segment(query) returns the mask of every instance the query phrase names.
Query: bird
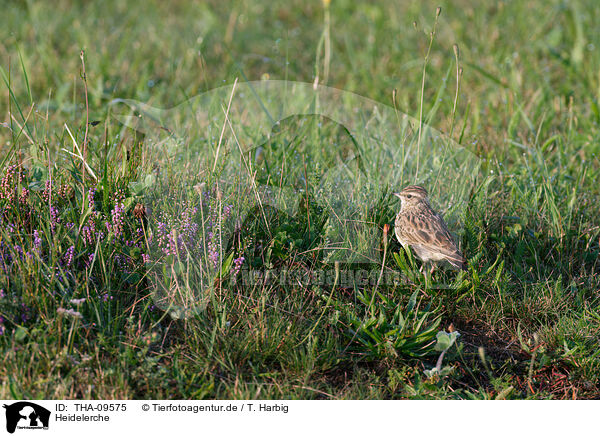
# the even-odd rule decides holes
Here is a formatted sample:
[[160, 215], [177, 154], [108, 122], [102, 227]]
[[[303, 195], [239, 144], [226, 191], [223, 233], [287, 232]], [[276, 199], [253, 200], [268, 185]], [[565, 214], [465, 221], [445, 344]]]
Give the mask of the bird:
[[408, 185], [400, 193], [394, 193], [401, 201], [401, 207], [395, 219], [395, 235], [402, 246], [406, 249], [412, 248], [417, 256], [423, 263], [421, 273], [426, 263], [432, 263], [430, 275], [435, 268], [436, 263], [446, 261], [455, 268], [467, 271], [467, 262], [458, 248], [441, 215], [434, 211], [429, 203], [427, 190], [421, 186]]

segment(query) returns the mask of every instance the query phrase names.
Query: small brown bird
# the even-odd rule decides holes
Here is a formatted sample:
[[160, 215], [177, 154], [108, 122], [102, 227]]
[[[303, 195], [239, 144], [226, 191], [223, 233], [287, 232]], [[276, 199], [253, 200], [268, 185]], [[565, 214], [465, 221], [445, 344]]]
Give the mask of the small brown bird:
[[400, 193], [393, 194], [401, 199], [401, 209], [395, 219], [395, 235], [404, 248], [412, 247], [416, 255], [425, 264], [432, 261], [431, 273], [435, 266], [434, 262], [445, 261], [449, 263], [454, 267], [466, 270], [466, 260], [457, 247], [441, 216], [432, 209], [429, 203], [427, 191], [422, 187], [414, 185], [406, 186]]

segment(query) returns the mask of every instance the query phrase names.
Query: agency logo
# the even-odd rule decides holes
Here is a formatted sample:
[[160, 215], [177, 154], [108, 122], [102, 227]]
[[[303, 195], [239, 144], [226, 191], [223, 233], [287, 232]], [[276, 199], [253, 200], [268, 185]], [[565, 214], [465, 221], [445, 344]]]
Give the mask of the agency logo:
[[31, 402], [21, 401], [8, 405], [4, 405], [6, 417], [6, 428], [9, 433], [14, 433], [16, 429], [25, 429], [30, 430], [41, 429], [48, 430], [50, 415], [50, 411], [43, 407]]
[[[138, 202], [138, 216], [146, 220], [144, 261], [154, 304], [175, 318], [187, 318], [205, 309], [217, 284], [250, 268], [259, 268], [263, 278], [292, 258], [297, 265], [297, 253], [326, 276], [338, 263], [348, 270], [380, 270], [368, 266], [381, 265], [385, 251], [382, 246], [384, 224], [393, 223], [400, 206], [394, 194], [410, 184], [425, 187], [436, 211], [441, 213], [450, 230], [459, 234], [462, 222], [482, 159], [446, 135], [394, 108], [350, 92], [311, 83], [284, 81], [240, 82], [207, 91], [171, 108], [162, 109], [134, 100], [115, 99], [110, 104], [111, 116], [120, 123], [124, 135], [132, 135], [132, 147], [125, 152], [131, 169], [149, 161], [153, 168], [128, 185], [131, 196], [120, 208], [126, 211]], [[241, 255], [253, 251], [256, 265]], [[278, 280], [289, 280], [281, 270]], [[307, 279], [299, 277], [303, 284], [308, 287]]]

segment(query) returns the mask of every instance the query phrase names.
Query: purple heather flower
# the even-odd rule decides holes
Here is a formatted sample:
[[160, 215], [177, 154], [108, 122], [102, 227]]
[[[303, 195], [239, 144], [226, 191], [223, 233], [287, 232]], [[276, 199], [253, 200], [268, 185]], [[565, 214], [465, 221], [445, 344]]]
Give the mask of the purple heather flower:
[[0, 198], [5, 199], [12, 201], [14, 195], [14, 191], [11, 185], [12, 183], [15, 170], [18, 167], [15, 165], [11, 165], [6, 168], [5, 174], [0, 183]]
[[38, 254], [42, 254], [41, 253], [42, 240], [39, 234], [39, 232], [37, 229], [33, 231], [34, 242], [34, 246], [35, 250]]
[[51, 193], [51, 180], [49, 179], [45, 181], [45, 188], [42, 194], [42, 197], [45, 202], [49, 202]]
[[166, 247], [163, 248], [163, 251], [167, 256], [171, 254], [176, 255], [177, 253], [178, 245], [175, 239], [175, 237], [176, 231], [174, 230], [167, 235], [167, 242]]
[[234, 266], [233, 277], [236, 277], [240, 270], [245, 260], [245, 259], [242, 255], [241, 257], [234, 259], [233, 264], [234, 262]]
[[123, 230], [124, 220], [123, 213], [124, 215], [124, 207], [122, 203], [117, 202], [114, 208], [111, 212], [112, 218], [112, 229], [115, 235], [116, 236], [120, 236]]
[[25, 188], [22, 188], [21, 194], [19, 200], [21, 204], [26, 204], [29, 197], [29, 189]]
[[113, 295], [112, 297], [109, 293], [106, 293], [101, 296], [103, 302], [106, 302], [113, 299]]
[[[0, 289], [0, 298], [4, 298], [6, 295], [5, 291], [3, 290], [5, 289]], [[2, 322], [1, 320], [0, 323]]]
[[142, 253], [141, 256], [144, 263], [150, 263], [150, 256], [148, 254]]
[[158, 246], [162, 248], [165, 243], [167, 239], [168, 232], [165, 223], [161, 221], [157, 223], [157, 228], [159, 236], [158, 239]]
[[90, 266], [92, 264], [94, 257], [94, 253], [90, 253], [88, 257], [85, 261], [86, 268]]
[[95, 187], [90, 187], [89, 191], [88, 192], [88, 205], [91, 210], [95, 209], [94, 208], [94, 201], [95, 191], [96, 191]]
[[70, 246], [67, 250], [65, 254], [66, 264], [67, 267], [70, 267], [73, 261], [74, 256], [75, 248], [74, 246]]
[[0, 258], [1, 262], [0, 264], [4, 272], [8, 271], [7, 270], [7, 266], [10, 266], [12, 262], [12, 257], [10, 253], [8, 251], [6, 245], [3, 240], [0, 240]]
[[51, 229], [53, 231], [55, 230], [56, 224], [60, 223], [60, 219], [58, 216], [58, 210], [54, 206], [50, 206]]
[[209, 240], [207, 244], [208, 248], [208, 255], [209, 259], [212, 263], [215, 269], [218, 267], [219, 259], [219, 252], [216, 244], [211, 240]]
[[197, 223], [193, 222], [193, 217], [197, 214], [198, 208], [189, 206], [188, 204], [181, 214], [180, 224], [181, 234], [184, 235], [188, 242], [189, 246], [193, 245], [194, 240], [198, 229]]
[[93, 231], [91, 227], [87, 225], [82, 227], [81, 232], [81, 236], [85, 247], [89, 244], [89, 245], [93, 245], [94, 238], [93, 235]]

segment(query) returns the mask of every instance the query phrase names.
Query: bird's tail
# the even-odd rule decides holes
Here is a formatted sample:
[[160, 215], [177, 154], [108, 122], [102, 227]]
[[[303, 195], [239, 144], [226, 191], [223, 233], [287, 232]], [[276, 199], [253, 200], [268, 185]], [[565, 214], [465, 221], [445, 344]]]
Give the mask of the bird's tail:
[[449, 255], [446, 256], [446, 260], [454, 267], [463, 271], [467, 271], [467, 262], [465, 258], [459, 253], [458, 252], [453, 254]]

